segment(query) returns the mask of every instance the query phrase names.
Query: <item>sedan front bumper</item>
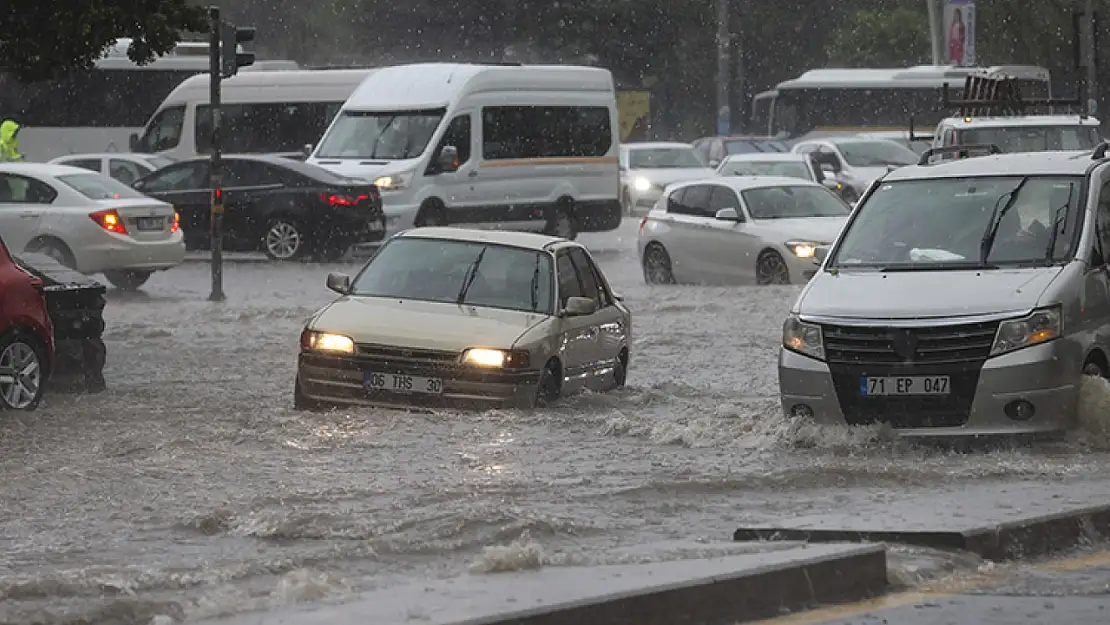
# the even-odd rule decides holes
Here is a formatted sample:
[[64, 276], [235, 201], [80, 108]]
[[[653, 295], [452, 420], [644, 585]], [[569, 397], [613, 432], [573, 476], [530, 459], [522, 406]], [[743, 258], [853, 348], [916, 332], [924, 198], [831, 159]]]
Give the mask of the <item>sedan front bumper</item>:
[[[404, 359], [367, 358], [360, 356], [337, 356], [312, 352], [301, 352], [298, 361], [297, 383], [303, 396], [313, 401], [336, 404], [401, 407], [444, 408], [472, 407], [482, 408], [530, 406], [535, 395], [540, 371], [509, 372], [484, 369], [445, 362], [420, 362]], [[418, 391], [405, 392], [371, 389], [367, 384], [368, 373], [430, 378], [442, 381], [441, 392], [433, 394]]]

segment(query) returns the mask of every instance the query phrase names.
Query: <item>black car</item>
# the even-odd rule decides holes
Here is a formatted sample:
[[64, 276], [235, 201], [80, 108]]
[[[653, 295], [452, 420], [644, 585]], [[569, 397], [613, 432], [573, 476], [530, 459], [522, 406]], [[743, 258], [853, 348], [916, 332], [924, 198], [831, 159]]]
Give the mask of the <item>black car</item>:
[[[386, 233], [380, 193], [376, 186], [359, 180], [343, 177], [316, 166], [274, 155], [230, 155], [223, 158], [224, 247], [229, 251], [263, 251], [274, 260], [292, 260], [308, 255], [319, 260], [333, 260], [343, 255], [354, 244], [381, 241]], [[187, 249], [206, 249], [211, 245], [210, 224], [212, 193], [210, 182], [210, 160], [205, 156], [177, 162], [141, 178], [132, 186], [145, 194], [173, 204], [178, 211]]]

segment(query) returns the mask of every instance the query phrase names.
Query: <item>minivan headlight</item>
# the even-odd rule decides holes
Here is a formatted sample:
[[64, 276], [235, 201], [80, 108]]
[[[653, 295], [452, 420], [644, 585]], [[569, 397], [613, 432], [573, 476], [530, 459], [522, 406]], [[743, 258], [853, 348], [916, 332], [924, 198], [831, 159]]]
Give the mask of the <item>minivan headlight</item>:
[[1062, 306], [1053, 306], [1035, 310], [1025, 317], [1003, 321], [999, 325], [990, 354], [995, 356], [1014, 351], [1026, 347], [1051, 341], [1062, 335]]
[[373, 180], [373, 184], [378, 187], [380, 191], [393, 191], [406, 188], [411, 179], [411, 172], [401, 172], [377, 177]]
[[818, 325], [802, 321], [795, 315], [791, 315], [785, 321], [783, 327], [782, 346], [786, 349], [823, 361], [825, 357], [822, 328]]

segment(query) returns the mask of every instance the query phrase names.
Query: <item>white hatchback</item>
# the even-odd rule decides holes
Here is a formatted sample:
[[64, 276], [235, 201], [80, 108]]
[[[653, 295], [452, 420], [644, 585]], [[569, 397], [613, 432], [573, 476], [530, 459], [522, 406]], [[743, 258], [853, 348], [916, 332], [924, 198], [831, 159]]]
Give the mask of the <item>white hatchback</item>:
[[648, 284], [690, 283], [713, 284], [784, 284], [806, 282], [819, 269], [815, 257], [816, 247], [833, 243], [851, 210], [837, 195], [820, 184], [798, 178], [754, 176], [750, 177], [722, 177], [671, 185], [640, 225], [638, 248], [645, 280]]
[[168, 269], [183, 262], [185, 249], [177, 214], [172, 205], [146, 196], [111, 178], [79, 168], [60, 165], [33, 163], [0, 163], [0, 230], [13, 253], [34, 252], [47, 254], [66, 266], [86, 274], [103, 273], [109, 282], [122, 289], [137, 289], [156, 271]]

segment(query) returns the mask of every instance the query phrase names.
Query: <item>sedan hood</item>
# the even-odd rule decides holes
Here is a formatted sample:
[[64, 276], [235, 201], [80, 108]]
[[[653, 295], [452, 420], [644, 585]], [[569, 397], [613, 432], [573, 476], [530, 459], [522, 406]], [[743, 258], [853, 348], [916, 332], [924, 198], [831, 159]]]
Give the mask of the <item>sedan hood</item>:
[[640, 177], [645, 178], [652, 183], [663, 187], [669, 184], [718, 176], [716, 170], [709, 168], [664, 168], [654, 169], [646, 168], [644, 169], [635, 169], [628, 172], [628, 177], [633, 180]]
[[820, 217], [762, 220], [755, 221], [764, 232], [763, 237], [774, 236], [783, 240], [796, 240], [822, 244], [830, 244], [835, 241], [840, 230], [847, 221], [847, 215], [835, 217]]
[[424, 349], [452, 351], [476, 346], [509, 349], [526, 330], [548, 317], [541, 314], [431, 302], [370, 297], [343, 297], [320, 311], [310, 324], [311, 329], [350, 336], [355, 342]]
[[798, 304], [801, 315], [875, 319], [908, 319], [967, 316], [1001, 313], [1021, 313], [1036, 307], [1044, 291], [1061, 271], [1060, 266], [1022, 269], [893, 272], [889, 273], [850, 271], [820, 274], [809, 283]]

